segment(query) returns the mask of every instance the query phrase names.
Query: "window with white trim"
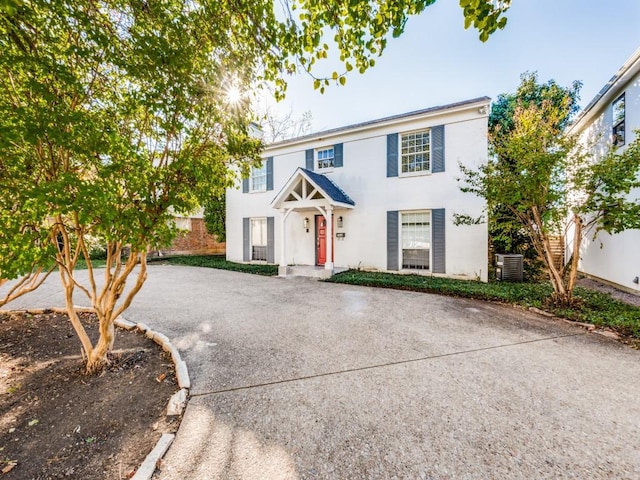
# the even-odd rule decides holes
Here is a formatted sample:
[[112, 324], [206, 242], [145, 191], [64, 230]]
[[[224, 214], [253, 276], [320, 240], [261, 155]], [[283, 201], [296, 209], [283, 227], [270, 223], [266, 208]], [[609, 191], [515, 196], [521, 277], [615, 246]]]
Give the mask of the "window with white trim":
[[431, 172], [430, 149], [430, 130], [419, 131], [401, 134], [400, 162], [402, 174], [407, 174], [419, 172]]
[[431, 213], [427, 211], [411, 212], [401, 213], [401, 236], [402, 254], [401, 264], [403, 269], [430, 270], [431, 240]]
[[249, 179], [250, 192], [261, 192], [266, 191], [267, 185], [267, 176], [266, 161], [263, 161], [261, 167], [252, 167]]
[[625, 95], [624, 93], [614, 101], [612, 105], [613, 115], [613, 142], [614, 146], [621, 146], [625, 144]]
[[267, 218], [252, 218], [250, 225], [251, 230], [250, 234], [251, 242], [251, 260], [263, 261], [267, 261]]
[[316, 159], [317, 169], [320, 170], [334, 167], [334, 146], [316, 150]]

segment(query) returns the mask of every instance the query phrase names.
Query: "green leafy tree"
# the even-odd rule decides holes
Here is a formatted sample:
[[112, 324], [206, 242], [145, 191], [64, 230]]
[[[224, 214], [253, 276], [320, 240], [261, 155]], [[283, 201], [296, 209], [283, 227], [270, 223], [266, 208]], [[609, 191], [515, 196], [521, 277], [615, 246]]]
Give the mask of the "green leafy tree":
[[467, 29], [473, 25], [479, 32], [479, 37], [482, 42], [486, 41], [493, 32], [506, 26], [507, 20], [502, 14], [510, 7], [511, 0], [460, 0], [460, 5], [463, 9], [465, 18], [465, 28]]
[[[578, 111], [578, 105], [580, 84], [576, 82], [571, 88], [563, 88], [552, 80], [545, 83], [538, 83], [536, 75], [525, 73], [522, 77], [522, 82], [516, 94], [500, 94], [492, 106], [488, 121], [492, 154], [497, 155], [497, 151], [492, 147], [513, 133], [515, 126], [515, 113], [517, 108], [526, 108], [532, 105], [540, 107], [546, 102], [551, 102], [559, 105], [568, 100], [566, 111], [558, 118], [556, 127], [561, 130], [566, 128], [571, 118]], [[512, 213], [508, 207], [499, 202], [488, 202], [488, 227], [490, 243], [490, 253], [515, 253], [522, 254], [524, 258], [525, 275], [529, 278], [537, 278], [544, 265], [527, 232], [523, 229], [521, 221]], [[502, 151], [497, 158], [506, 168], [515, 165], [515, 161], [505, 156], [506, 152]]]
[[226, 242], [226, 194], [222, 194], [218, 196], [209, 198], [204, 204], [204, 221], [208, 234], [215, 235], [218, 242]]
[[[67, 312], [83, 346], [89, 372], [99, 371], [107, 362], [113, 342], [113, 321], [128, 307], [146, 279], [146, 251], [168, 244], [176, 234], [171, 218], [175, 214], [188, 214], [212, 196], [220, 196], [234, 181], [235, 172], [246, 175], [250, 166], [258, 162], [262, 144], [247, 132], [252, 118], [243, 92], [268, 81], [274, 85], [277, 98], [284, 96], [287, 74], [308, 71], [328, 56], [330, 48], [325, 39], [333, 39], [345, 71], [314, 78], [314, 87], [323, 89], [332, 82], [343, 84], [346, 71], [367, 71], [386, 46], [388, 35], [401, 35], [408, 17], [421, 12], [435, 0], [368, 1], [351, 3], [310, 0], [274, 4], [271, 0], [236, 2], [200, 0], [97, 0], [0, 0], [0, 221], [0, 284], [15, 278], [2, 304], [39, 285], [52, 272], [57, 271], [64, 288]], [[96, 344], [88, 337], [74, 308], [76, 293], [87, 296], [101, 323]], [[464, 10], [481, 32], [491, 32], [500, 27], [503, 10]], [[98, 238], [106, 245], [106, 268], [96, 273], [91, 262], [89, 240]], [[81, 258], [87, 263], [86, 281], [82, 282], [74, 269]]]
[[[578, 146], [577, 137], [566, 134], [566, 128], [576, 105], [579, 83], [575, 83], [571, 88], [562, 88], [552, 81], [540, 86], [535, 74], [524, 74], [514, 102], [498, 103], [507, 107], [498, 121], [494, 122], [489, 133], [492, 154], [487, 164], [478, 170], [463, 169], [465, 183], [463, 188], [487, 199], [488, 211], [508, 212], [509, 228], [517, 228], [524, 233], [543, 264], [554, 290], [552, 302], [563, 305], [572, 305], [572, 295], [577, 277], [580, 245], [586, 233], [602, 231], [618, 233], [626, 229], [640, 227], [640, 200], [629, 197], [629, 192], [640, 185], [640, 139], [633, 142], [622, 153], [612, 150], [602, 159], [591, 158], [586, 153], [589, 149]], [[550, 238], [564, 232], [568, 227], [573, 231], [573, 255], [564, 268], [558, 268], [554, 263]]]
[[[229, 105], [219, 87], [251, 75], [258, 65], [237, 62], [242, 50], [247, 48], [239, 38], [237, 46], [210, 24], [217, 13], [188, 2], [99, 2], [24, 2], [0, 17], [1, 72], [0, 127], [2, 218], [10, 221], [0, 234], [2, 278], [13, 278], [22, 273], [31, 279], [56, 267], [64, 287], [66, 308], [86, 354], [88, 372], [102, 369], [113, 343], [113, 322], [129, 305], [146, 280], [146, 253], [149, 248], [167, 244], [176, 233], [170, 220], [172, 212], [189, 213], [208, 195], [221, 192], [234, 181], [230, 169], [235, 163], [242, 169], [259, 158], [261, 143], [247, 134], [248, 116], [242, 105]], [[77, 291], [87, 296], [100, 321], [100, 337], [94, 345], [76, 314], [74, 296]], [[93, 270], [88, 243], [89, 236], [101, 238], [106, 246], [106, 269], [98, 275]], [[88, 264], [88, 281], [80, 283], [74, 270], [80, 258]], [[259, 62], [263, 48], [254, 42], [250, 59]], [[11, 297], [21, 292], [13, 287]], [[127, 286], [130, 275], [134, 282]]]

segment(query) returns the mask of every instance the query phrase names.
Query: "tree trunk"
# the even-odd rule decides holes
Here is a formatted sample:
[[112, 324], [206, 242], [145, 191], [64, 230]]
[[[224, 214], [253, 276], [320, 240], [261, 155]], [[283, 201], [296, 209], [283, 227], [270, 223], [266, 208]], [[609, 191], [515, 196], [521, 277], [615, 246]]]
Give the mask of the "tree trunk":
[[[94, 290], [92, 301], [99, 323], [100, 336], [97, 344], [87, 362], [87, 374], [97, 373], [110, 363], [107, 355], [111, 352], [115, 338], [114, 321], [129, 305], [144, 283], [147, 277], [146, 262], [146, 252], [140, 252], [132, 251], [123, 268], [119, 257], [121, 248], [117, 245], [114, 249], [115, 257], [110, 259], [115, 262], [113, 274], [110, 270], [105, 272], [105, 284], [98, 295]], [[139, 271], [136, 277], [136, 282], [129, 292], [121, 299], [125, 289], [127, 279], [137, 265], [140, 260]], [[111, 268], [111, 264], [108, 260], [108, 267]]]
[[[42, 284], [55, 269], [55, 266], [44, 273], [44, 267], [39, 267], [23, 276], [23, 277], [17, 280], [14, 285], [10, 287], [4, 298], [0, 298], [0, 307], [22, 296], [39, 288]], [[9, 280], [0, 278], [0, 288]]]
[[110, 361], [108, 355], [112, 349], [115, 337], [115, 331], [113, 321], [109, 322], [100, 321], [100, 336], [97, 345], [93, 349], [87, 360], [86, 371], [89, 374], [99, 373], [105, 366], [109, 365]]
[[551, 244], [548, 237], [545, 233], [544, 223], [537, 208], [534, 206], [532, 209], [533, 217], [537, 230], [532, 236], [534, 242], [534, 246], [538, 252], [542, 259], [549, 275], [550, 281], [554, 290], [554, 298], [562, 301], [568, 298], [567, 293], [563, 279], [562, 273], [556, 268], [551, 250]]
[[573, 250], [570, 266], [568, 274], [567, 289], [572, 294], [574, 288], [577, 280], [577, 276], [580, 256], [580, 248], [582, 243], [583, 229], [583, 223], [581, 217], [575, 214], [573, 219], [574, 225]]
[[571, 299], [571, 291], [567, 289], [564, 280], [562, 273], [556, 266], [551, 251], [551, 244], [548, 237], [544, 234], [542, 239], [544, 247], [544, 261], [549, 272], [551, 282], [554, 289], [554, 293], [555, 301], [558, 301], [562, 303], [566, 302], [570, 303]]
[[67, 284], [63, 278], [63, 282], [65, 289], [65, 303], [68, 316], [76, 333], [81, 341], [82, 347], [87, 359], [91, 358], [93, 351], [93, 345], [77, 314], [73, 301], [73, 283]]

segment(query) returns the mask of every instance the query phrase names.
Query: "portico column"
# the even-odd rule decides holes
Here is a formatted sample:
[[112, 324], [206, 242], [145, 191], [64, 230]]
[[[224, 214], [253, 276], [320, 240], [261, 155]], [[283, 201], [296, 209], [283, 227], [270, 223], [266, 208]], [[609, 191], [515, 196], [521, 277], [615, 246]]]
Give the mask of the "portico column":
[[279, 266], [285, 267], [287, 266], [286, 255], [286, 221], [292, 210], [291, 208], [287, 210], [282, 210], [283, 213], [282, 218], [281, 232], [280, 247], [280, 253]]
[[326, 208], [326, 221], [327, 225], [326, 227], [327, 247], [325, 269], [333, 271], [333, 228], [332, 215], [333, 207], [329, 205]]

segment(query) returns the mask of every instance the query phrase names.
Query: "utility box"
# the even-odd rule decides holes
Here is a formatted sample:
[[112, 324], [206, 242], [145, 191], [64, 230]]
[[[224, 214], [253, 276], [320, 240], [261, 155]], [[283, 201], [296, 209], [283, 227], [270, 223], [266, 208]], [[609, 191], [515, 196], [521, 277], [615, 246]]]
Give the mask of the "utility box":
[[523, 282], [523, 255], [519, 254], [496, 254], [495, 257], [496, 279], [500, 281]]

